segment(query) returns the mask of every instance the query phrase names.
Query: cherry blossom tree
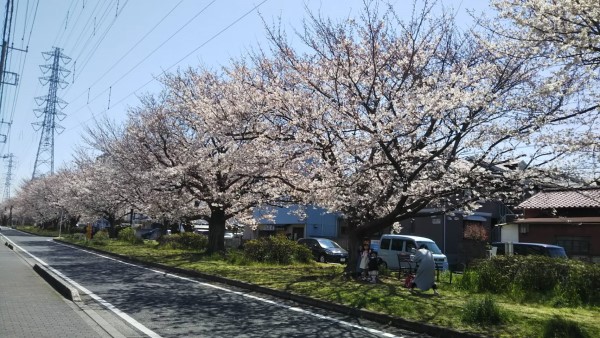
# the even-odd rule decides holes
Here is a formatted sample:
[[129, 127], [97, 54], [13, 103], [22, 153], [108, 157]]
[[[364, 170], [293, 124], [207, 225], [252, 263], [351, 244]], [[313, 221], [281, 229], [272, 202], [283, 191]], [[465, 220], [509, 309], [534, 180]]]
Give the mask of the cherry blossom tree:
[[572, 115], [576, 122], [565, 121], [559, 133], [549, 134], [541, 141], [558, 145], [553, 147], [555, 153], [566, 155], [567, 161], [558, 161], [553, 164], [564, 172], [576, 173], [597, 185], [600, 185], [600, 94], [598, 89], [600, 84], [600, 6], [597, 0], [493, 0], [492, 4], [500, 16], [484, 22], [485, 27], [505, 37], [509, 45], [522, 56], [544, 58], [554, 66], [554, 72], [575, 73], [582, 74], [574, 77], [588, 86], [582, 86], [576, 101], [572, 106]]
[[[177, 196], [176, 202], [185, 205], [187, 217], [207, 220], [209, 224], [209, 252], [224, 251], [224, 236], [226, 221], [234, 218], [248, 224], [252, 222], [252, 209], [270, 197], [279, 195], [279, 185], [272, 183], [280, 163], [285, 162], [263, 137], [265, 127], [263, 118], [264, 104], [263, 93], [243, 85], [241, 73], [248, 72], [241, 63], [237, 68], [228, 70], [226, 74], [203, 70], [189, 70], [164, 77], [165, 90], [161, 95], [145, 97], [140, 106], [130, 111], [130, 116], [121, 136], [110, 142], [98, 142], [101, 152], [109, 154], [120, 167], [135, 177], [134, 181], [146, 186], [148, 194], [146, 200], [150, 208], [160, 205], [165, 208], [163, 197]], [[97, 141], [103, 137], [95, 137]]]
[[527, 58], [490, 46], [503, 44], [502, 37], [489, 32], [457, 29], [450, 15], [433, 16], [430, 5], [415, 9], [411, 20], [402, 20], [392, 8], [380, 11], [375, 3], [367, 3], [361, 17], [336, 22], [313, 15], [297, 37], [305, 43], [301, 49], [292, 46], [284, 31], [277, 26], [269, 29], [273, 58], [258, 54], [253, 57], [265, 80], [263, 90], [269, 93], [273, 105], [274, 127], [293, 149], [302, 149], [305, 155], [303, 171], [305, 180], [298, 182], [307, 200], [343, 213], [347, 219], [350, 237], [349, 250], [355, 252], [360, 239], [381, 231], [399, 221], [413, 216], [426, 206], [471, 210], [482, 200], [507, 196], [519, 191], [524, 178], [538, 171], [514, 170], [516, 163], [524, 161], [526, 168], [545, 165], [556, 159], [548, 134], [567, 121], [586, 116], [584, 110], [574, 115], [569, 106], [588, 85], [580, 72], [554, 71], [545, 59]]
[[65, 184], [68, 197], [70, 213], [81, 215], [84, 219], [93, 220], [102, 218], [109, 222], [109, 230], [111, 237], [116, 237], [116, 231], [115, 227], [123, 216], [127, 215], [130, 204], [130, 198], [127, 189], [118, 183], [120, 174], [114, 167], [110, 157], [102, 156], [95, 157], [80, 150], [75, 159], [76, 169], [72, 171], [72, 175], [66, 180], [60, 183]]
[[14, 207], [13, 213], [19, 217], [30, 219], [37, 224], [42, 225], [54, 222], [58, 219], [60, 211], [56, 208], [53, 207], [48, 198], [52, 192], [48, 188], [47, 180], [43, 179], [31, 180], [23, 182], [15, 195], [13, 199]]
[[526, 43], [529, 48], [535, 49], [539, 52], [545, 52], [555, 58], [574, 65], [586, 65], [597, 69], [600, 65], [600, 6], [596, 0], [495, 0], [491, 2], [499, 12], [501, 18], [508, 19], [514, 25], [502, 28], [496, 27], [498, 32], [509, 33], [508, 37], [512, 39], [518, 39]]
[[[183, 221], [193, 219], [197, 211], [193, 206], [193, 198], [180, 189], [176, 183], [164, 177], [160, 171], [154, 170], [153, 163], [146, 158], [139, 157], [146, 151], [136, 138], [129, 134], [123, 125], [119, 125], [109, 120], [105, 119], [97, 121], [94, 127], [88, 128], [85, 140], [88, 146], [100, 153], [105, 158], [110, 159], [112, 167], [115, 171], [114, 183], [120, 186], [128, 197], [129, 207], [135, 211], [150, 216], [150, 218], [177, 225]], [[131, 119], [129, 129], [131, 131], [139, 121]]]
[[71, 219], [77, 219], [77, 214], [70, 213], [70, 206], [69, 201], [66, 197], [68, 192], [65, 189], [64, 182], [68, 181], [70, 174], [69, 170], [61, 169], [54, 174], [23, 182], [16, 194], [10, 202], [14, 207], [13, 213], [16, 217], [20, 217], [33, 220], [37, 224], [44, 226], [49, 225], [53, 227], [62, 224], [68, 225]]

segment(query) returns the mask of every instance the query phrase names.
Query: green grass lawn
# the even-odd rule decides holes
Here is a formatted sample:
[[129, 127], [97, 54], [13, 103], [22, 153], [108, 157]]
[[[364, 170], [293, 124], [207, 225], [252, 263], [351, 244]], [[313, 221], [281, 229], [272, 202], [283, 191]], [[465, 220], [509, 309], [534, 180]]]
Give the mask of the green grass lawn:
[[110, 239], [103, 245], [94, 247], [98, 249], [123, 255], [137, 259], [220, 276], [298, 294], [400, 317], [406, 319], [497, 337], [542, 337], [544, 324], [555, 315], [574, 322], [591, 337], [600, 337], [600, 312], [598, 307], [553, 307], [542, 302], [530, 303], [523, 303], [504, 296], [492, 296], [504, 315], [504, 322], [500, 325], [467, 324], [460, 320], [467, 300], [483, 298], [484, 294], [473, 294], [460, 290], [455, 282], [462, 277], [456, 274], [451, 285], [448, 273], [443, 273], [440, 277], [439, 287], [441, 296], [433, 296], [431, 291], [423, 294], [411, 294], [394, 274], [383, 276], [379, 284], [371, 284], [342, 277], [343, 266], [336, 264], [309, 263], [282, 266], [250, 262], [242, 257], [242, 253], [233, 251], [225, 257], [221, 255], [208, 256], [198, 252], [168, 249], [159, 249], [155, 241], [146, 241], [140, 245], [134, 245]]
[[[43, 229], [39, 227], [31, 226], [17, 226], [16, 228], [19, 230], [31, 233], [42, 236], [54, 237], [58, 237], [59, 235], [59, 230], [49, 229]], [[63, 236], [66, 233], [62, 232]]]

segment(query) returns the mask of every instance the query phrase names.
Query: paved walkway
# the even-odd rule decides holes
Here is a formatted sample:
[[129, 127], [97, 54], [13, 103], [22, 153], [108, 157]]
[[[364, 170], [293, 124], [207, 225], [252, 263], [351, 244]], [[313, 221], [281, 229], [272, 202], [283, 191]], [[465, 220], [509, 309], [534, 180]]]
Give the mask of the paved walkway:
[[24, 259], [5, 245], [6, 240], [0, 236], [0, 337], [53, 337], [111, 337], [73, 303], [65, 299], [40, 277]]

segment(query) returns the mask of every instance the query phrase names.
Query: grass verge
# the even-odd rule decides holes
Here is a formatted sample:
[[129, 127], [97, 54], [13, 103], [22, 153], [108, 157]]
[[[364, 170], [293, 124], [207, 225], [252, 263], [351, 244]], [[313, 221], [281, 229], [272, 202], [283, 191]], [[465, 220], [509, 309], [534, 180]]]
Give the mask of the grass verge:
[[[234, 251], [226, 255], [209, 255], [188, 250], [160, 249], [155, 241], [149, 241], [136, 245], [110, 239], [108, 242], [95, 248], [141, 260], [211, 274], [275, 289], [387, 314], [414, 321], [432, 324], [494, 337], [548, 337], [548, 328], [558, 322], [568, 322], [572, 331], [581, 332], [590, 337], [600, 336], [600, 309], [596, 307], [557, 307], [541, 303], [524, 303], [504, 296], [492, 295], [473, 295], [458, 289], [455, 282], [460, 276], [454, 276], [450, 285], [448, 272], [440, 276], [439, 288], [442, 296], [433, 296], [430, 292], [412, 294], [402, 286], [402, 281], [395, 275], [382, 276], [380, 283], [372, 284], [342, 277], [343, 266], [336, 264], [326, 264], [316, 263], [285, 265], [274, 265], [257, 263], [239, 258], [240, 254]], [[502, 321], [494, 325], [465, 320], [465, 312], [470, 306], [469, 301], [484, 297], [491, 300], [502, 312]], [[66, 238], [79, 244], [94, 245], [90, 242], [76, 241]]]

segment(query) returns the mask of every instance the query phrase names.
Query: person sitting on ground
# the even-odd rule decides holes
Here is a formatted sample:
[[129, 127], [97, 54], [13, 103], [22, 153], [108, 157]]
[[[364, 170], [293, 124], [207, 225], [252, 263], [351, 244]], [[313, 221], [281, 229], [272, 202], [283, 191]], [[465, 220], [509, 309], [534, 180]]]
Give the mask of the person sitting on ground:
[[377, 283], [378, 279], [379, 266], [379, 262], [376, 251], [371, 251], [369, 260], [368, 265], [368, 272], [371, 284], [372, 283]]
[[435, 281], [435, 263], [434, 258], [432, 252], [428, 250], [426, 245], [422, 244], [416, 252], [414, 257], [414, 261], [418, 266], [416, 274], [411, 286], [410, 291], [413, 292], [415, 287], [419, 288], [420, 290], [425, 291], [432, 289], [435, 295], [438, 295], [437, 288]]

